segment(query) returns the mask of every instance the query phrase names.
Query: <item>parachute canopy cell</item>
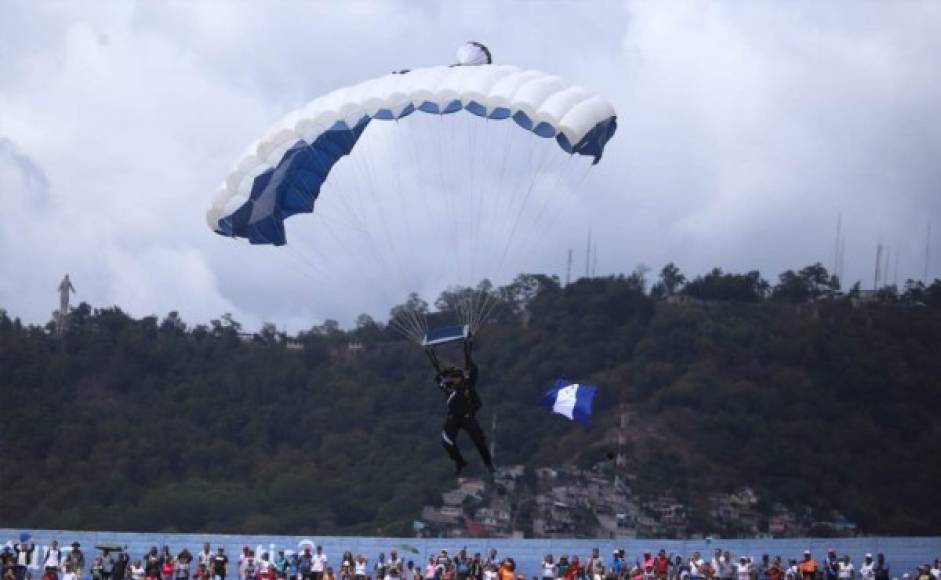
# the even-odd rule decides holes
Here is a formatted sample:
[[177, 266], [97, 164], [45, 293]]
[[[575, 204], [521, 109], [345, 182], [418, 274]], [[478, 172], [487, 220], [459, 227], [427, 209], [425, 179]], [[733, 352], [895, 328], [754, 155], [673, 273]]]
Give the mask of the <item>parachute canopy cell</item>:
[[[206, 215], [209, 227], [221, 235], [246, 238], [253, 244], [285, 244], [284, 219], [298, 213], [310, 213], [322, 187], [336, 161], [349, 154], [372, 120], [399, 120], [417, 112], [442, 115], [464, 111], [489, 120], [511, 119], [521, 128], [544, 138], [554, 138], [561, 149], [568, 153], [589, 156], [597, 163], [617, 126], [613, 105], [588, 89], [567, 84], [563, 79], [538, 71], [503, 65], [481, 66], [438, 66], [411, 70], [406, 74], [391, 74], [327, 93], [284, 117], [263, 138], [251, 146], [225, 180]], [[459, 49], [459, 59], [474, 63], [483, 58], [486, 48], [472, 43]]]

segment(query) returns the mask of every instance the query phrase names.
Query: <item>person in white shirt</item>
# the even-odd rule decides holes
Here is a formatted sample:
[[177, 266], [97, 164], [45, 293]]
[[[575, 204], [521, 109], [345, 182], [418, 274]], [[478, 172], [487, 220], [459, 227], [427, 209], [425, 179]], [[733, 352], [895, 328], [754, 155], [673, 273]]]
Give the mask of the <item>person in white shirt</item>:
[[841, 580], [853, 580], [855, 574], [855, 570], [850, 560], [850, 555], [844, 555], [843, 559], [838, 564], [838, 578]]
[[542, 576], [543, 580], [554, 580], [556, 577], [557, 566], [555, 565], [554, 560], [552, 554], [547, 554], [544, 559], [541, 566], [542, 572]]
[[141, 560], [135, 560], [133, 564], [130, 567], [130, 572], [131, 580], [144, 580], [145, 575], [145, 571], [143, 566]]
[[871, 553], [867, 553], [864, 558], [864, 562], [860, 568], [859, 573], [861, 580], [874, 580], [875, 576], [873, 559]]
[[739, 562], [735, 567], [735, 578], [738, 580], [751, 580], [751, 567], [748, 560], [745, 556], [741, 556]]
[[929, 573], [933, 580], [941, 580], [941, 559], [935, 559], [934, 563], [929, 572]]
[[62, 580], [78, 580], [75, 573], [73, 571], [71, 565], [65, 565], [65, 570], [62, 576]]
[[691, 578], [696, 579], [703, 575], [702, 570], [705, 565], [704, 561], [701, 557], [699, 552], [694, 552], [689, 561], [690, 574]]
[[327, 556], [323, 552], [322, 546], [318, 545], [316, 548], [316, 552], [313, 556], [312, 560], [311, 569], [313, 577], [313, 580], [323, 580], [324, 571], [325, 571], [328, 560]]
[[354, 578], [357, 580], [366, 580], [368, 560], [365, 556], [361, 554], [357, 554], [355, 558], [354, 567]]
[[46, 573], [52, 574], [52, 577], [58, 578], [58, 574], [61, 563], [61, 552], [58, 547], [58, 542], [54, 540], [50, 548], [47, 549], [43, 560], [43, 565], [45, 569]]
[[213, 556], [211, 552], [210, 545], [209, 543], [204, 543], [203, 550], [197, 554], [197, 567], [200, 565], [205, 565], [208, 570], [211, 563]]

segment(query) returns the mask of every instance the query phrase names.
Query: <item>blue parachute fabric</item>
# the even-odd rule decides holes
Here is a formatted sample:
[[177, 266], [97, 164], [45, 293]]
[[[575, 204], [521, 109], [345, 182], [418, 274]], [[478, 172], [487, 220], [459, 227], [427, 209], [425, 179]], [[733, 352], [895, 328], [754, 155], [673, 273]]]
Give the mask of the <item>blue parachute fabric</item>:
[[[286, 239], [283, 221], [296, 213], [311, 213], [322, 186], [335, 163], [343, 156], [349, 154], [370, 121], [370, 117], [364, 117], [351, 129], [345, 124], [338, 124], [321, 134], [309, 146], [303, 139], [292, 146], [284, 156], [278, 166], [255, 177], [249, 201], [229, 216], [219, 220], [220, 234], [245, 238], [254, 244], [285, 245]], [[251, 223], [251, 218], [263, 201], [274, 200], [265, 210], [263, 217]]]
[[396, 120], [411, 114], [417, 110], [432, 114], [449, 114], [464, 110], [478, 116], [497, 120], [511, 118], [521, 127], [545, 138], [555, 136], [559, 146], [568, 153], [593, 157], [593, 164], [599, 163], [606, 144], [614, 135], [617, 125], [615, 115], [599, 123], [574, 145], [555, 127], [544, 121], [535, 126], [526, 113], [501, 107], [489, 111], [479, 103], [472, 101], [465, 104], [455, 99], [443, 107], [428, 100], [417, 107], [410, 105], [397, 114], [388, 109], [380, 109], [372, 117], [364, 116], [351, 128], [342, 121], [321, 134], [310, 144], [301, 139], [287, 151], [277, 166], [260, 174], [254, 179], [249, 200], [231, 214], [218, 220], [218, 233], [225, 236], [246, 238], [253, 244], [283, 245], [287, 242], [283, 220], [297, 213], [311, 213], [322, 186], [334, 165], [341, 157], [350, 153], [372, 118], [384, 120]]

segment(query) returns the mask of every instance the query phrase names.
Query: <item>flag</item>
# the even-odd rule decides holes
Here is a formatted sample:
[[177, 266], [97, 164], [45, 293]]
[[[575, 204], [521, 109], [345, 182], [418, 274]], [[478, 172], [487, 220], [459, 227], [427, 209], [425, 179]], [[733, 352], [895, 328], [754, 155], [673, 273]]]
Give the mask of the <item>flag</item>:
[[554, 384], [552, 389], [544, 395], [541, 405], [550, 409], [554, 412], [576, 421], [588, 428], [589, 422], [592, 411], [592, 401], [596, 391], [596, 386], [573, 383], [565, 379], [560, 378]]

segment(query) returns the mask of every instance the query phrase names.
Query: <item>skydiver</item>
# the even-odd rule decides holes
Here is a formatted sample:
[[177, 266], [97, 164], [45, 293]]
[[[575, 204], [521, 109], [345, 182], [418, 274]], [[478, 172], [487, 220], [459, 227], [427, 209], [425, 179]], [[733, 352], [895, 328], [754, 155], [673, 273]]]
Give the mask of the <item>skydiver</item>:
[[469, 335], [464, 342], [464, 350], [465, 364], [463, 369], [452, 365], [442, 371], [431, 346], [425, 348], [436, 372], [435, 381], [447, 398], [447, 413], [442, 432], [442, 443], [449, 456], [455, 464], [455, 472], [458, 476], [467, 465], [456, 443], [456, 437], [461, 428], [468, 433], [477, 449], [488, 471], [492, 473], [495, 471], [484, 433], [476, 418], [476, 414], [482, 406], [476, 387], [478, 376], [478, 368], [471, 356], [473, 337]]

